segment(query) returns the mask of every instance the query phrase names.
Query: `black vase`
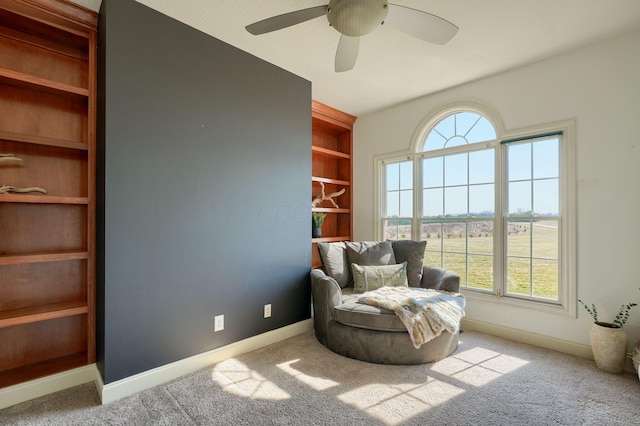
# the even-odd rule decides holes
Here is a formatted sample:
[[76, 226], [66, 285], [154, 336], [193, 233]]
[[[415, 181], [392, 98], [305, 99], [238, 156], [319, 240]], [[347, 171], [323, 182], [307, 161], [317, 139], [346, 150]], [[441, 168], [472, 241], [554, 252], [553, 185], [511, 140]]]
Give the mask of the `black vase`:
[[322, 228], [320, 227], [312, 227], [312, 238], [320, 238], [322, 235]]

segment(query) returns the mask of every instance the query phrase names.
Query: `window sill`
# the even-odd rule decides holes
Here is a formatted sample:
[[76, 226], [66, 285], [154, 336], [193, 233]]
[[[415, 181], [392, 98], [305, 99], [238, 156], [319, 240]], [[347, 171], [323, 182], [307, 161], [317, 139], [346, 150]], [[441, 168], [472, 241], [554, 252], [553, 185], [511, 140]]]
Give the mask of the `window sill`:
[[490, 293], [466, 289], [461, 289], [461, 293], [469, 300], [475, 300], [485, 302], [493, 303], [498, 305], [507, 306], [541, 312], [556, 315], [575, 318], [575, 315], [569, 311], [569, 309], [561, 304], [556, 304], [530, 300], [526, 300], [508, 296], [498, 297], [494, 293]]

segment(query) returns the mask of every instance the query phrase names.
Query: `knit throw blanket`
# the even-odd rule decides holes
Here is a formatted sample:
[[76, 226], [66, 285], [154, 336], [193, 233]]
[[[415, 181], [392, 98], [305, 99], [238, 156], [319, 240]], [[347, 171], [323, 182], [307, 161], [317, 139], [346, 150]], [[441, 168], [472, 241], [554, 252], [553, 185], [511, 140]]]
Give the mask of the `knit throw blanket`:
[[429, 289], [402, 287], [382, 287], [376, 290], [363, 293], [358, 299], [358, 303], [366, 304], [394, 311], [407, 329], [415, 348], [419, 349], [421, 345], [437, 337], [445, 330], [456, 334], [459, 330], [460, 320], [464, 316], [465, 298], [462, 294], [438, 291]]

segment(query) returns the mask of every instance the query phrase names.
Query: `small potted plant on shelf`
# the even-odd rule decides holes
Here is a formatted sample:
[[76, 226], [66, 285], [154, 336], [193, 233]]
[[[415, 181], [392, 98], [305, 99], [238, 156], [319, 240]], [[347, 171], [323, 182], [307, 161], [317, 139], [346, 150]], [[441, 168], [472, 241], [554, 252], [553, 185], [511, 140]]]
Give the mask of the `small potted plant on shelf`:
[[590, 307], [581, 300], [578, 300], [592, 317], [594, 321], [594, 324], [590, 331], [590, 341], [594, 357], [597, 367], [604, 371], [611, 373], [619, 374], [623, 372], [627, 349], [627, 333], [622, 329], [629, 317], [630, 310], [638, 304], [632, 303], [623, 304], [614, 319], [612, 323], [599, 321], [597, 310], [594, 303]]
[[312, 238], [318, 238], [322, 236], [322, 225], [324, 221], [326, 215], [325, 213], [313, 212], [312, 215]]

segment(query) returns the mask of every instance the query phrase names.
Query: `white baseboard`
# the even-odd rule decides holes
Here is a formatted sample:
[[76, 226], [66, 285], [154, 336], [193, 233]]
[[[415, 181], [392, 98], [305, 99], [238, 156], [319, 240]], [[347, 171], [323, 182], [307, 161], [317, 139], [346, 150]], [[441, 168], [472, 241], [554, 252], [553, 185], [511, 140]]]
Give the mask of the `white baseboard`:
[[313, 328], [313, 320], [309, 319], [300, 322], [245, 339], [220, 348], [184, 359], [134, 375], [112, 383], [104, 384], [99, 374], [96, 383], [102, 403], [105, 404], [169, 381], [219, 362], [269, 345], [305, 332]]
[[[559, 352], [593, 360], [593, 355], [591, 346], [577, 343], [544, 335], [512, 328], [501, 325], [475, 320], [464, 318], [461, 322], [461, 329], [472, 330], [535, 346], [541, 347]], [[625, 368], [626, 371], [634, 372], [631, 356], [631, 354], [627, 354]]]
[[559, 352], [569, 354], [588, 359], [593, 359], [592, 351], [590, 346], [548, 336], [509, 327], [497, 324], [464, 318], [461, 323], [461, 329], [473, 330], [488, 334], [531, 345], [553, 350]]
[[274, 330], [201, 354], [197, 355], [163, 366], [105, 385], [97, 366], [93, 364], [5, 388], [0, 389], [0, 409], [89, 382], [95, 382], [98, 393], [103, 404], [107, 403], [169, 381], [205, 367], [303, 333], [313, 328], [313, 320], [309, 319], [278, 329]]
[[95, 364], [92, 364], [71, 370], [59, 373], [42, 378], [0, 389], [0, 409], [6, 408], [13, 405], [46, 395], [86, 383], [94, 381], [96, 376], [96, 369]]

